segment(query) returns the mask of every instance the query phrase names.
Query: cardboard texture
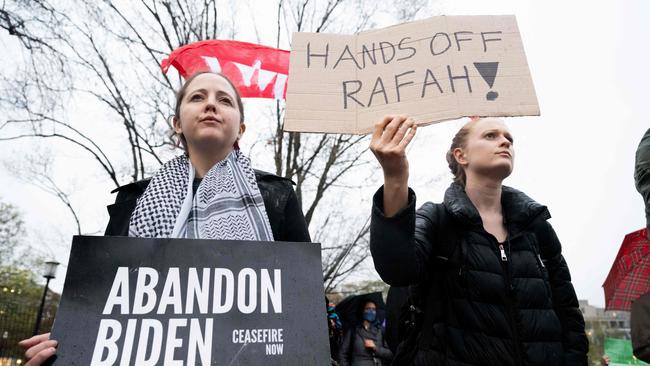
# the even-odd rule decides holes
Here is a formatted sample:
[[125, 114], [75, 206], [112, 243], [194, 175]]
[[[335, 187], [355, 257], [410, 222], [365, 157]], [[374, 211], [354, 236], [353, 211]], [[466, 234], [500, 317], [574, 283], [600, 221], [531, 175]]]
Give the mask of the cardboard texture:
[[288, 131], [359, 134], [370, 133], [374, 124], [386, 115], [407, 114], [423, 125], [468, 116], [510, 116], [539, 115], [540, 111], [518, 28], [514, 14], [497, 16], [441, 16], [351, 35], [308, 33], [293, 33], [284, 129]]

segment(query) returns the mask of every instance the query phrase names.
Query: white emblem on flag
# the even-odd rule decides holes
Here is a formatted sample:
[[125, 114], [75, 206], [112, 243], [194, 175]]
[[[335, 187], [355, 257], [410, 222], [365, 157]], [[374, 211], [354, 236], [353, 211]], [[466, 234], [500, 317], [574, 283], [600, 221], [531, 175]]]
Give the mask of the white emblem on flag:
[[221, 73], [221, 66], [218, 59], [214, 57], [202, 56], [202, 57], [211, 70], [213, 72], [217, 73]]

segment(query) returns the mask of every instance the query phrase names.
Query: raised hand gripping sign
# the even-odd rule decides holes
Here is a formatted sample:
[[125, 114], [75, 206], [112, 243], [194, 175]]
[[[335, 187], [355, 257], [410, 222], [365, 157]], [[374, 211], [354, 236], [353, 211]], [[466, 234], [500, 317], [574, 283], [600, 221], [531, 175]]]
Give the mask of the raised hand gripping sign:
[[55, 365], [297, 365], [329, 365], [329, 354], [319, 245], [310, 243], [259, 242], [76, 236], [73, 241], [63, 293], [51, 338], [59, 340]]
[[352, 35], [342, 35], [311, 33], [294, 33], [291, 48], [286, 114], [284, 128], [289, 131], [362, 134], [370, 132], [374, 123], [380, 120], [384, 115], [407, 114], [422, 125], [467, 116], [506, 116], [539, 115], [539, 107], [515, 17], [505, 16], [441, 16]]

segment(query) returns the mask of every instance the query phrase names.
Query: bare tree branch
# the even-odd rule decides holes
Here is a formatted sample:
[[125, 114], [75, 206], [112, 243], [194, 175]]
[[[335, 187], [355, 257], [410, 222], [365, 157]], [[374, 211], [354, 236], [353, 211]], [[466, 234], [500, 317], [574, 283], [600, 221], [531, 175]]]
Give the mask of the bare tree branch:
[[[0, 77], [0, 104], [7, 118], [0, 128], [0, 141], [14, 141], [29, 138], [65, 142], [80, 148], [93, 159], [115, 185], [144, 178], [164, 162], [163, 156], [173, 144], [168, 134], [170, 127], [168, 116], [173, 113], [174, 89], [181, 81], [161, 73], [160, 61], [169, 53], [181, 46], [199, 40], [234, 37], [238, 29], [237, 22], [254, 16], [238, 17], [236, 2], [230, 7], [213, 0], [140, 0], [136, 2], [71, 0], [64, 2], [5, 0], [0, 7], [0, 29], [18, 41], [27, 58], [19, 74]], [[284, 104], [276, 100], [274, 109], [269, 108], [268, 120], [273, 122], [260, 141], [273, 147], [272, 163], [277, 175], [294, 180], [296, 192], [313, 236], [323, 240], [323, 266], [326, 286], [331, 289], [353, 273], [368, 256], [367, 243], [368, 221], [361, 227], [340, 228], [341, 221], [359, 222], [359, 214], [355, 212], [330, 213], [337, 198], [349, 195], [349, 188], [368, 184], [359, 182], [357, 173], [367, 165], [365, 137], [330, 134], [315, 135], [284, 131]], [[287, 48], [292, 32], [357, 32], [371, 27], [376, 9], [389, 9], [399, 21], [410, 20], [419, 14], [428, 1], [310, 0], [278, 0], [277, 5], [277, 23], [267, 32], [254, 25], [258, 40], [273, 43], [279, 48]], [[119, 141], [112, 140], [106, 134], [70, 117], [90, 109], [101, 111], [101, 126], [110, 126], [113, 137], [119, 134]], [[70, 200], [55, 182], [42, 178], [53, 193], [72, 211]], [[81, 220], [73, 214], [81, 232]], [[112, 147], [117, 144], [121, 147], [117, 152]]]

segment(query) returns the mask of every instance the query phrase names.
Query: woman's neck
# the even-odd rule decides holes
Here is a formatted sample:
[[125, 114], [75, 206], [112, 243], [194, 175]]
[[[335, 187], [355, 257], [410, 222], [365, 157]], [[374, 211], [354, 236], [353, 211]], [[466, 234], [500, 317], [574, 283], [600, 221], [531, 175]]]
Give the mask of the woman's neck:
[[488, 177], [481, 177], [470, 175], [468, 175], [466, 180], [465, 191], [470, 200], [481, 214], [490, 213], [496, 213], [501, 214], [502, 212], [501, 202], [502, 180]]
[[363, 325], [366, 330], [369, 329], [370, 323], [369, 321], [365, 320], [363, 320]]
[[227, 148], [229, 149], [224, 149], [213, 151], [206, 152], [204, 151], [188, 148], [189, 152], [189, 158], [195, 170], [195, 175], [197, 178], [201, 178], [205, 176], [210, 169], [217, 163], [223, 160], [233, 151], [232, 147]]

